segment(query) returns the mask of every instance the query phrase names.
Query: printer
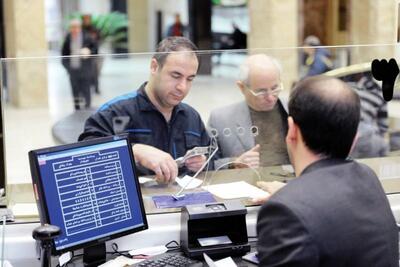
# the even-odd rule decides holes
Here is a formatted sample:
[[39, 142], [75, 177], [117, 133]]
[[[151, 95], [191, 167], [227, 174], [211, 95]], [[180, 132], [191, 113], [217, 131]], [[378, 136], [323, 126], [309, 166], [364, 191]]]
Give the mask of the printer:
[[245, 254], [250, 251], [250, 247], [247, 234], [246, 219], [247, 210], [243, 204], [237, 200], [223, 202], [188, 205], [183, 208], [181, 214], [181, 224], [180, 243], [182, 249], [187, 256], [191, 258], [202, 258], [204, 253], [210, 256], [220, 257], [233, 256], [240, 256]]

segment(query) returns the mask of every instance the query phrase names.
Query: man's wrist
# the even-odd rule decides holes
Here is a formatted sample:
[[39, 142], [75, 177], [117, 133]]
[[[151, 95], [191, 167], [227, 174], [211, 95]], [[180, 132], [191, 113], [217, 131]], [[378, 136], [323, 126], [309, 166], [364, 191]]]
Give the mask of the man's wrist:
[[230, 164], [229, 164], [228, 168], [230, 169], [234, 169], [243, 168], [243, 164], [240, 162], [239, 158], [237, 158]]
[[134, 156], [135, 162], [136, 163], [140, 163], [140, 152], [141, 144], [133, 144], [132, 147], [132, 151]]

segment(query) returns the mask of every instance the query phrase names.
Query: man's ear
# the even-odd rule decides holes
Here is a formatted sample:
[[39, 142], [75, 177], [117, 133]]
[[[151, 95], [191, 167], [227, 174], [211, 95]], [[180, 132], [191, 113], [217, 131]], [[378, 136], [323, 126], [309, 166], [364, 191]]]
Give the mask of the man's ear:
[[298, 127], [291, 116], [289, 116], [287, 120], [288, 122], [288, 131], [286, 137], [286, 143], [289, 144], [294, 144], [298, 142], [299, 136], [299, 129]]
[[159, 69], [159, 65], [156, 59], [154, 58], [152, 58], [151, 61], [150, 66], [150, 70], [151, 74], [155, 74], [158, 70]]
[[244, 92], [245, 90], [245, 86], [243, 82], [244, 81], [238, 80], [237, 79], [236, 84], [243, 94], [246, 92]]

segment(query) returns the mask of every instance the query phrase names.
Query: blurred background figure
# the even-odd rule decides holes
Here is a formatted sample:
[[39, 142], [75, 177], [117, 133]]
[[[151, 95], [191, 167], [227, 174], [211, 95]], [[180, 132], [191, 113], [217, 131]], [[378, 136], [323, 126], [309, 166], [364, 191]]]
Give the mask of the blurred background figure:
[[240, 29], [235, 22], [231, 23], [233, 31], [228, 35], [221, 35], [218, 40], [219, 45], [214, 48], [216, 49], [222, 50], [233, 49], [246, 49], [247, 47], [247, 34], [241, 31]]
[[304, 46], [303, 50], [304, 54], [303, 63], [305, 67], [305, 74], [303, 78], [316, 75], [321, 74], [332, 69], [333, 67], [333, 63], [331, 59], [331, 54], [329, 50], [325, 48], [321, 47], [321, 43], [318, 37], [314, 36], [315, 35], [311, 35], [305, 38], [303, 46]]
[[172, 25], [168, 27], [167, 36], [185, 36], [186, 30], [186, 26], [183, 25], [181, 21], [180, 16], [179, 14], [175, 14], [175, 21]]
[[361, 106], [360, 122], [358, 128], [358, 138], [354, 148], [351, 154], [352, 157], [356, 158], [379, 157], [387, 156], [389, 151], [388, 132], [389, 127], [387, 102], [383, 98], [381, 88], [374, 80], [370, 71], [364, 73], [355, 75], [356, 77], [351, 77], [357, 82], [349, 82], [348, 84], [356, 91], [360, 98]]
[[95, 71], [94, 61], [89, 56], [97, 52], [97, 45], [94, 39], [86, 32], [82, 31], [81, 22], [79, 19], [74, 19], [70, 21], [69, 28], [69, 32], [66, 37], [62, 47], [62, 56], [68, 56], [62, 58], [62, 63], [69, 75], [72, 91], [74, 102], [74, 106], [75, 110], [80, 110], [82, 103], [87, 110], [91, 105], [91, 96], [90, 87]]
[[235, 22], [232, 23], [233, 31], [231, 37], [232, 41], [233, 41], [232, 45], [232, 49], [246, 49], [247, 47], [247, 37], [246, 33], [242, 32]]
[[[100, 41], [100, 34], [99, 32], [93, 24], [92, 21], [92, 16], [89, 14], [85, 14], [83, 15], [82, 16], [82, 31], [87, 35], [91, 37], [96, 44], [95, 50], [94, 50], [92, 54], [95, 55], [99, 54], [98, 53], [98, 49]], [[102, 59], [98, 57], [93, 57], [92, 60], [94, 65], [94, 69], [90, 86], [92, 90], [97, 94], [100, 94], [99, 85], [99, 76], [101, 68], [102, 63]]]

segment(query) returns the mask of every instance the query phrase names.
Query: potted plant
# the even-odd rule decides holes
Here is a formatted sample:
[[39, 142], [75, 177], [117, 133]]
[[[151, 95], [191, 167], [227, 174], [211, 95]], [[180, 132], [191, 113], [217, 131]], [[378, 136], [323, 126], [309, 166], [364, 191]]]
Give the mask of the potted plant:
[[86, 14], [76, 13], [70, 16], [70, 19], [74, 19], [79, 18], [85, 21], [85, 17], [88, 17], [90, 25], [96, 30], [99, 44], [99, 47], [105, 43], [110, 43], [115, 53], [128, 53], [128, 20], [127, 15], [119, 12], [112, 12], [106, 14], [90, 15]]

